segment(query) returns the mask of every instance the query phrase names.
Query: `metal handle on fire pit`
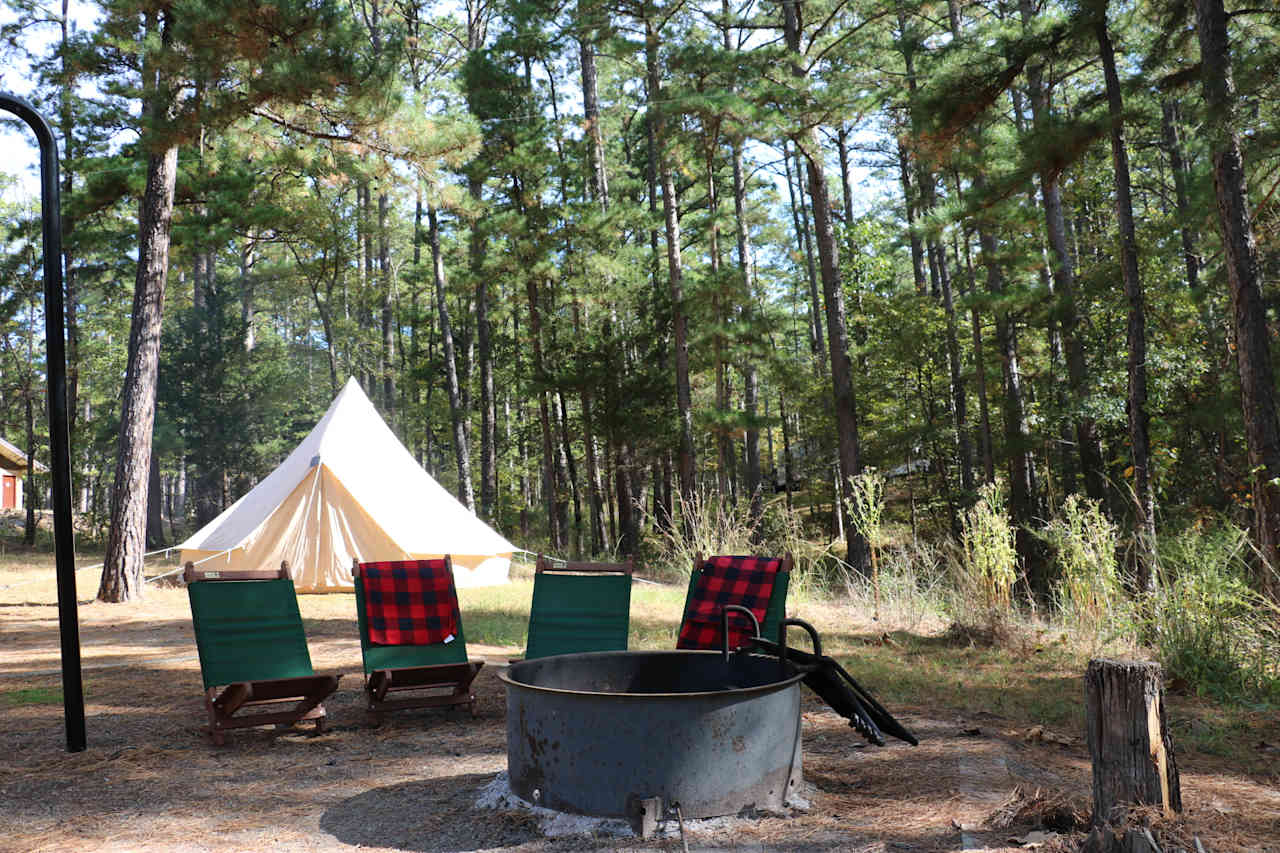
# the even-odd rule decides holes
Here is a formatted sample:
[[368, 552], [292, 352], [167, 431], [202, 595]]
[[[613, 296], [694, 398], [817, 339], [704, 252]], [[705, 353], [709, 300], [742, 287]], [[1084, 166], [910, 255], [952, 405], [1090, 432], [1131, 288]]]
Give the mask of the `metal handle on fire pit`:
[[799, 618], [789, 617], [781, 620], [779, 624], [778, 635], [779, 657], [784, 669], [787, 655], [786, 631], [789, 626], [797, 626], [803, 628], [809, 635], [812, 641], [814, 657], [822, 657], [821, 641], [815, 628], [809, 623]]
[[739, 605], [723, 605], [721, 617], [722, 625], [722, 650], [723, 660], [727, 663], [729, 659], [729, 615], [731, 611], [745, 614], [750, 620], [754, 629], [754, 637], [759, 638], [761, 634], [759, 621], [751, 610]]

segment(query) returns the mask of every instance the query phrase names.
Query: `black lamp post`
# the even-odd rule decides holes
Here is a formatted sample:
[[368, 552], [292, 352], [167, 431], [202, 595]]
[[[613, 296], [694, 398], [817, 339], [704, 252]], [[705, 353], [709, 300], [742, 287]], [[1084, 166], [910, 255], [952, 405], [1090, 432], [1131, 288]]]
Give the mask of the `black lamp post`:
[[71, 500], [71, 479], [66, 377], [59, 169], [57, 146], [51, 127], [44, 117], [25, 101], [7, 93], [0, 92], [0, 109], [13, 113], [27, 123], [35, 133], [40, 147], [47, 372], [53, 510], [63, 689], [67, 747], [69, 753], [86, 749], [86, 733], [78, 625]]

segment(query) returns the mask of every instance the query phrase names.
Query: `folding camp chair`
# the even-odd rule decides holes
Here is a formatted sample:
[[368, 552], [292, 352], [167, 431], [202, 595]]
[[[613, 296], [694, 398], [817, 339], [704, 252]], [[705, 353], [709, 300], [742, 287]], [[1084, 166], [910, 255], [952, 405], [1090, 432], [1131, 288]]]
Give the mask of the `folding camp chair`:
[[[475, 716], [475, 695], [470, 688], [484, 661], [468, 661], [450, 557], [439, 559], [363, 563], [352, 561], [364, 671], [368, 715], [373, 722], [380, 723], [384, 711], [403, 709], [466, 705]], [[387, 695], [410, 693], [393, 699]]]
[[629, 613], [633, 565], [631, 561], [622, 564], [567, 562], [561, 567], [554, 566], [540, 553], [537, 557], [525, 659], [581, 652], [626, 650], [628, 645]]
[[[760, 623], [762, 635], [767, 638], [775, 638], [779, 623], [785, 615], [785, 606], [793, 560], [790, 553], [781, 558], [746, 556], [714, 556], [703, 560], [700, 554], [695, 559], [677, 643], [678, 649], [720, 649], [722, 641], [721, 611], [726, 604], [747, 607]], [[741, 645], [754, 629], [739, 617], [730, 619], [730, 648]]]
[[[313, 671], [293, 583], [285, 562], [279, 571], [197, 571], [190, 561], [184, 569], [204, 687], [210, 735], [217, 746], [225, 743], [225, 730], [271, 724], [290, 724], [303, 720], [315, 720], [317, 732], [325, 730], [324, 700], [337, 689], [340, 675], [317, 675]], [[237, 716], [238, 711], [264, 706], [280, 706], [292, 702], [292, 708]]]

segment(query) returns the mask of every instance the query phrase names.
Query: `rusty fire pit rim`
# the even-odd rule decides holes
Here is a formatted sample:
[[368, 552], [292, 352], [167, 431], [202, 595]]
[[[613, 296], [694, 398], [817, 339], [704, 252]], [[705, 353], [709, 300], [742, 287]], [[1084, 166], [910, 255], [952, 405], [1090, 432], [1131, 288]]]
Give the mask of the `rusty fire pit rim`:
[[785, 679], [749, 687], [694, 692], [632, 693], [609, 691], [578, 690], [543, 686], [515, 680], [510, 674], [512, 670], [525, 665], [531, 665], [560, 658], [611, 658], [635, 655], [676, 657], [706, 655], [720, 656], [723, 652], [712, 650], [659, 650], [629, 649], [614, 651], [575, 653], [511, 662], [508, 666], [497, 670], [497, 676], [504, 684], [543, 693], [579, 696], [610, 697], [631, 701], [658, 698], [674, 699], [743, 696], [775, 691], [789, 686], [802, 680], [807, 674], [789, 661], [783, 662], [768, 655], [748, 654], [751, 658], [767, 660], [776, 663], [783, 663], [794, 673]]

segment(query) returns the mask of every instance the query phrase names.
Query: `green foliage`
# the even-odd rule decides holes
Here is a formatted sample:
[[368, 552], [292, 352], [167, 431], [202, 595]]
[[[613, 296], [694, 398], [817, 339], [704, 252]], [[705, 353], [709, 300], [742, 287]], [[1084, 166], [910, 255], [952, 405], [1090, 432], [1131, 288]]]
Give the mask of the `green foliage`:
[[1013, 529], [1006, 511], [1004, 494], [999, 484], [993, 483], [981, 487], [977, 502], [963, 514], [961, 539], [962, 547], [957, 588], [962, 620], [977, 619], [975, 624], [996, 625], [1002, 622], [1010, 612], [1012, 587], [1017, 579], [1016, 556]]
[[1249, 587], [1247, 559], [1250, 553], [1247, 534], [1229, 524], [1206, 530], [1191, 527], [1161, 546], [1161, 569], [1147, 627], [1159, 659], [1174, 677], [1183, 679], [1198, 692], [1221, 699], [1265, 697], [1280, 701], [1280, 607]]
[[872, 467], [850, 479], [851, 490], [849, 513], [850, 521], [872, 549], [878, 549], [884, 544], [883, 525], [884, 503], [884, 477]]
[[1055, 517], [1046, 525], [1041, 534], [1053, 547], [1058, 577], [1055, 592], [1059, 609], [1065, 618], [1077, 625], [1082, 632], [1096, 637], [1105, 632], [1114, 632], [1127, 621], [1129, 603], [1117, 565], [1118, 528], [1102, 511], [1100, 503], [1072, 493], [1066, 498]]
[[54, 687], [35, 687], [0, 692], [0, 703], [11, 706], [49, 705], [60, 704], [63, 700], [62, 688]]

